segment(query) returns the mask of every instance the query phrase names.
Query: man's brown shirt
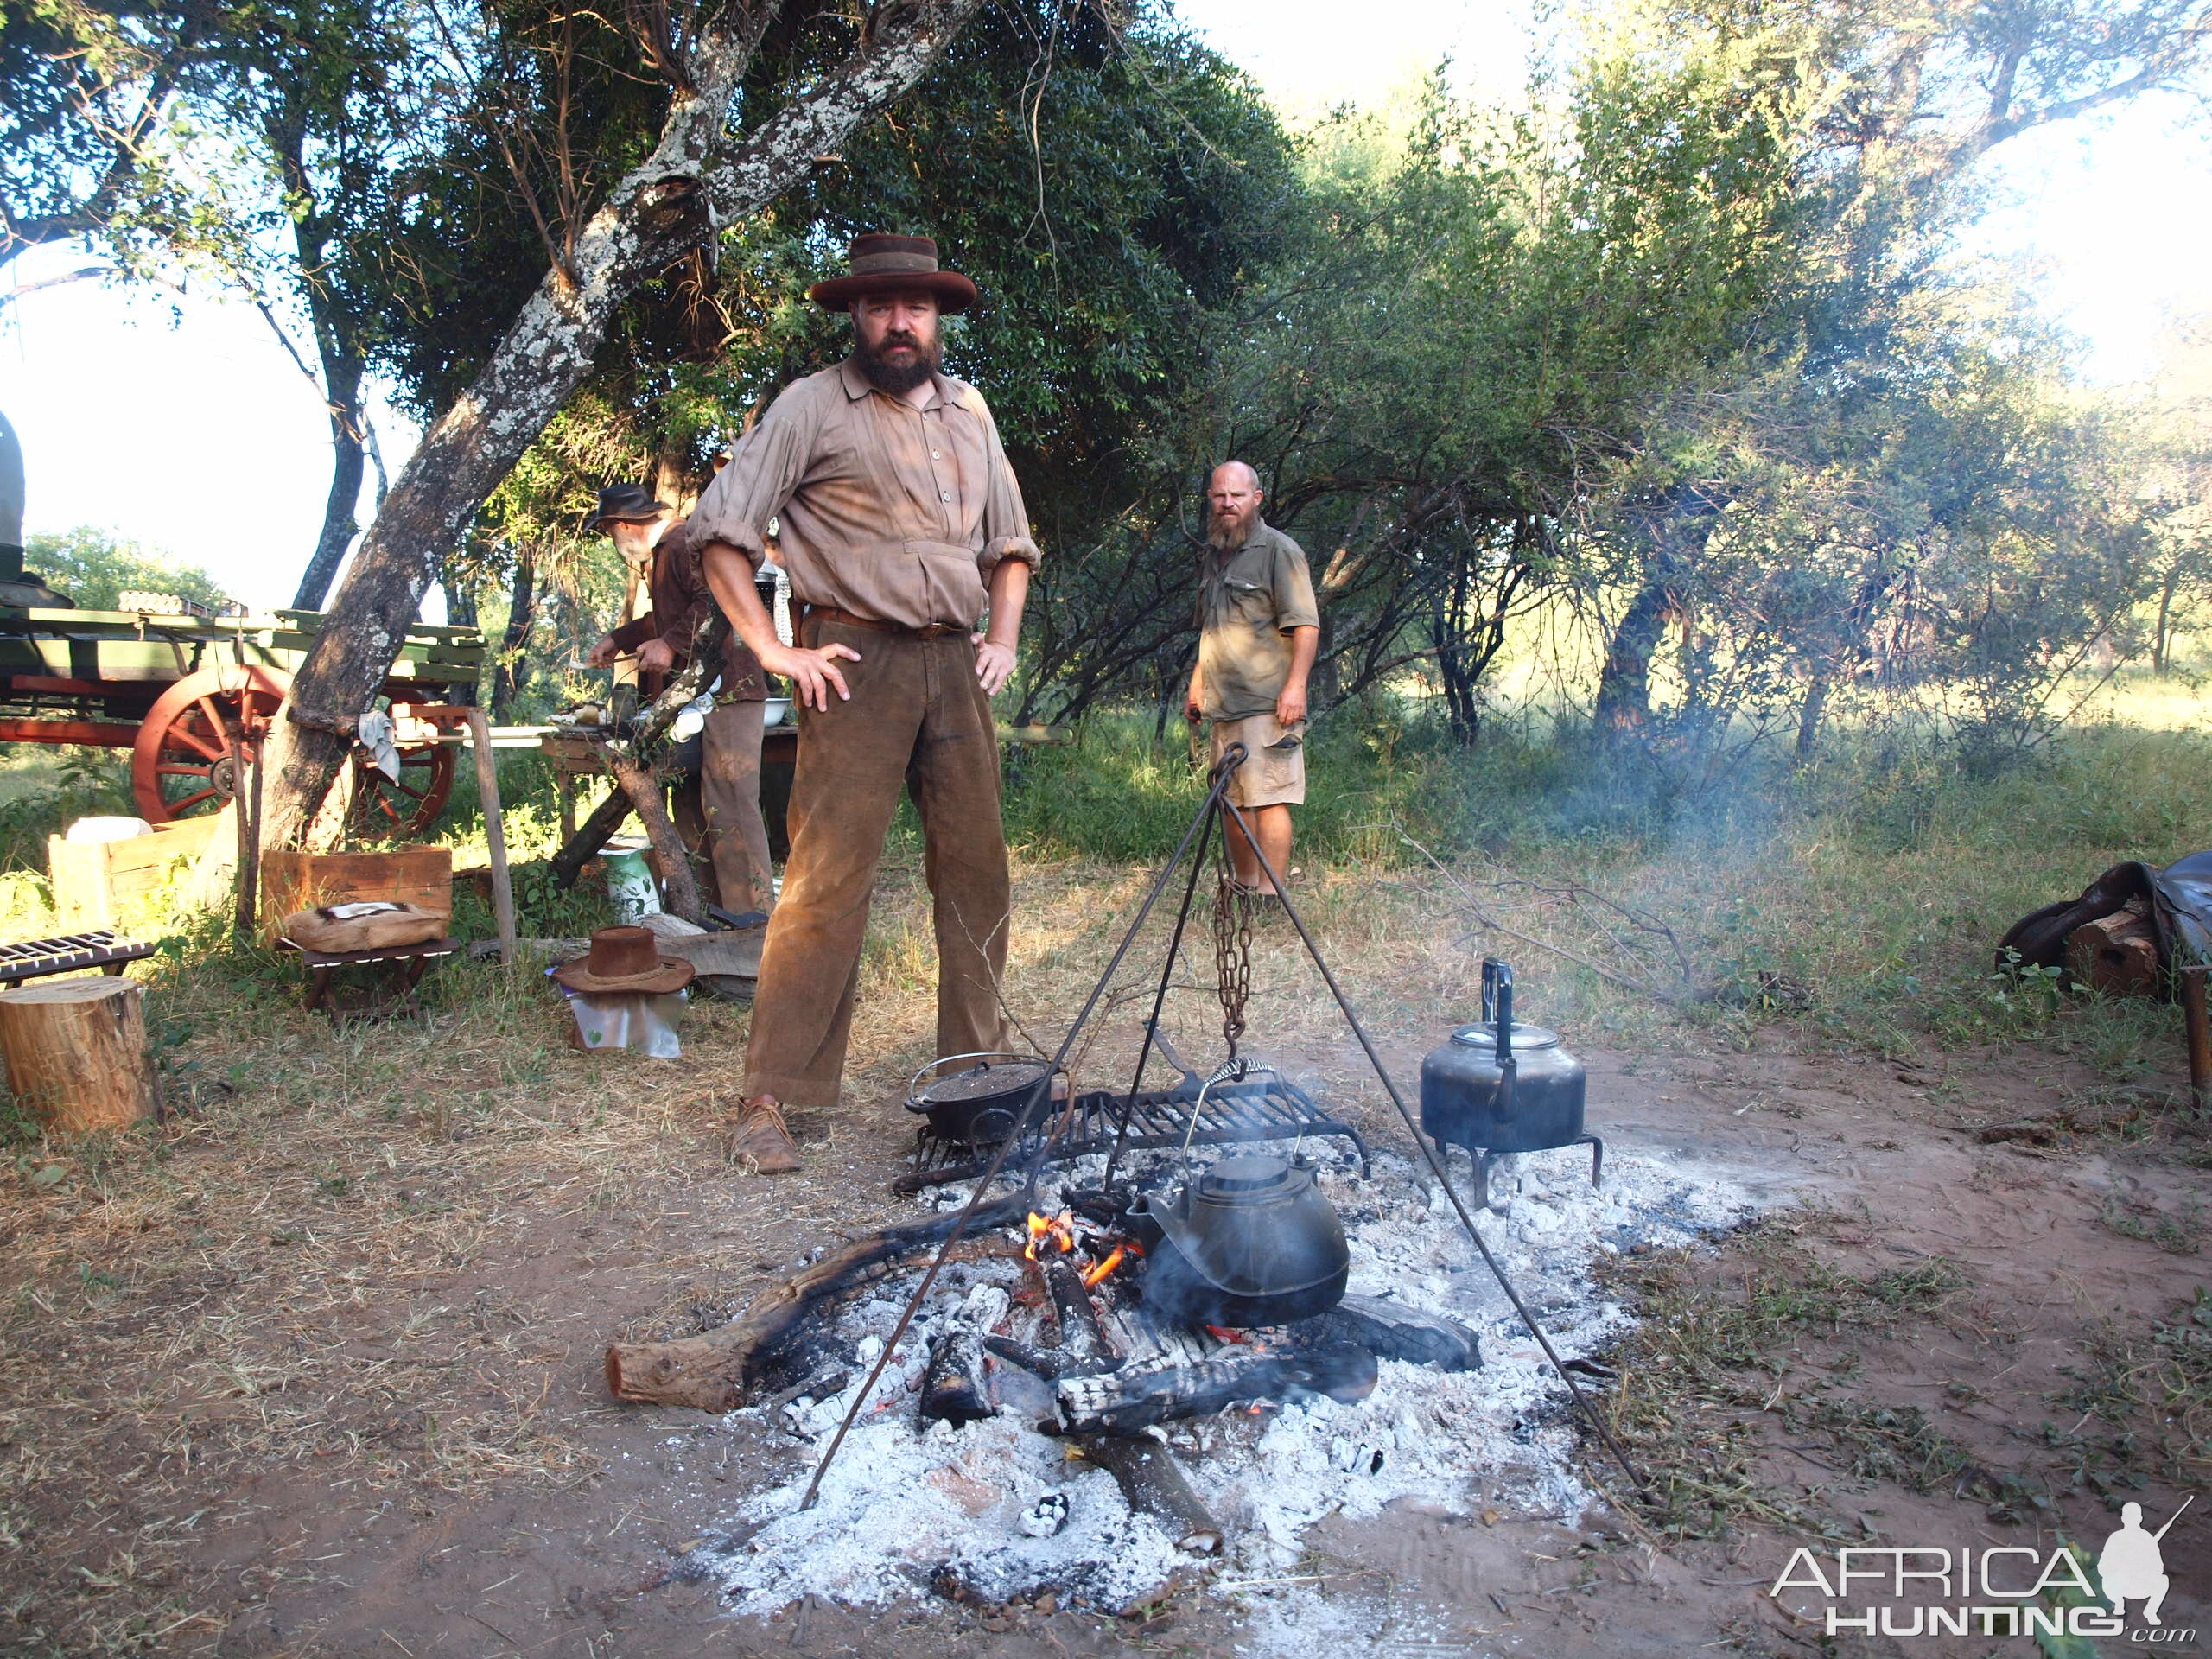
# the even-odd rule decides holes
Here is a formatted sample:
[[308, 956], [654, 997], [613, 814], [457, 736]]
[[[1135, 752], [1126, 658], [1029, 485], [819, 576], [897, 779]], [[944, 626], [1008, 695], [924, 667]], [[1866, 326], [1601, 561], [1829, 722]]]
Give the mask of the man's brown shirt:
[[[691, 531], [692, 519], [672, 523], [655, 546], [649, 579], [653, 609], [613, 631], [608, 636], [623, 652], [632, 652], [649, 639], [658, 638], [669, 645], [679, 671], [690, 659], [696, 632], [715, 610], [715, 602], [705, 581], [699, 555], [703, 544]], [[726, 636], [721, 652], [720, 702], [760, 701], [766, 697], [766, 675], [757, 658], [732, 629]], [[656, 695], [666, 677], [653, 675], [652, 684], [640, 686], [647, 696]]]
[[1273, 712], [1287, 679], [1291, 663], [1290, 631], [1300, 626], [1319, 626], [1319, 616], [1308, 566], [1302, 550], [1292, 538], [1255, 518], [1245, 543], [1235, 549], [1208, 548], [1202, 565], [1198, 619], [1200, 633], [1199, 663], [1205, 716], [1213, 721], [1231, 721]]
[[735, 448], [728, 464], [710, 484], [689, 523], [696, 543], [729, 543], [757, 567], [765, 556], [763, 539], [772, 519], [794, 600], [906, 626], [974, 626], [985, 607], [988, 574], [1007, 556], [1039, 563], [1020, 491], [985, 401], [972, 386], [938, 373], [930, 401], [920, 408], [874, 388], [850, 361], [795, 382], [782, 392]]

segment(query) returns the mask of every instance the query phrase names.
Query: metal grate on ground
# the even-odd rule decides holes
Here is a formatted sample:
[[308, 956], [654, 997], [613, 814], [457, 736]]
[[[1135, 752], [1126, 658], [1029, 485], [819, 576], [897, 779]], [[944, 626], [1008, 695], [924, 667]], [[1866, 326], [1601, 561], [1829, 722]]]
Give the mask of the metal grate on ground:
[[[1073, 1121], [1046, 1161], [1056, 1164], [1111, 1149], [1125, 1118], [1129, 1124], [1124, 1151], [1169, 1149], [1183, 1144], [1187, 1131], [1192, 1146], [1217, 1146], [1255, 1141], [1336, 1137], [1350, 1142], [1365, 1173], [1369, 1151], [1357, 1130], [1322, 1110], [1301, 1089], [1270, 1073], [1262, 1079], [1209, 1088], [1193, 1129], [1191, 1113], [1199, 1089], [1192, 1076], [1174, 1090], [1128, 1096], [1101, 1091], [1077, 1096]], [[918, 1132], [913, 1167], [893, 1181], [893, 1191], [908, 1196], [934, 1185], [971, 1179], [984, 1173], [995, 1148], [939, 1136], [925, 1128]], [[1008, 1175], [1027, 1169], [1044, 1136], [1039, 1132], [1025, 1135], [1003, 1166]], [[1058, 1118], [1056, 1109], [1045, 1129]]]

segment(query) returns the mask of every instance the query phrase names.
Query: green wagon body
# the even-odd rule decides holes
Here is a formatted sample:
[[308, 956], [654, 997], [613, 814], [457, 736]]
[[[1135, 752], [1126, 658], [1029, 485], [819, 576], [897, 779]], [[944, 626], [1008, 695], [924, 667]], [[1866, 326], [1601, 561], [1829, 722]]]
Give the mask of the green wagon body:
[[[257, 751], [259, 734], [313, 643], [324, 613], [297, 609], [226, 617], [85, 609], [0, 607], [0, 741], [101, 745], [133, 748], [132, 783], [143, 815], [155, 821], [220, 805], [235, 784], [223, 746], [226, 722], [237, 724], [246, 751]], [[445, 706], [474, 687], [486, 650], [483, 636], [474, 629], [417, 624], [410, 628], [383, 689], [393, 704]], [[403, 761], [411, 775], [381, 807], [391, 827], [419, 831], [435, 817], [451, 783], [451, 754], [432, 743], [403, 747]]]

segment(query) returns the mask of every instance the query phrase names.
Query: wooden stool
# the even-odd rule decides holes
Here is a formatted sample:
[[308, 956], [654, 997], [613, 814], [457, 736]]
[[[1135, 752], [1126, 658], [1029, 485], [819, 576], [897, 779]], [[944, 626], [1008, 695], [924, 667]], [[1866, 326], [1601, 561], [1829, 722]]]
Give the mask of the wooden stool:
[[[306, 975], [305, 1007], [323, 1009], [336, 1025], [353, 1018], [380, 1018], [420, 1011], [413, 995], [431, 960], [457, 953], [463, 948], [459, 940], [450, 937], [417, 944], [352, 951], [321, 951], [308, 949], [287, 938], [279, 938], [277, 945], [300, 955]], [[334, 996], [332, 983], [334, 970], [345, 966], [383, 963], [401, 964], [391, 987], [380, 996], [365, 995], [371, 988], [361, 988], [366, 999], [347, 1006]]]

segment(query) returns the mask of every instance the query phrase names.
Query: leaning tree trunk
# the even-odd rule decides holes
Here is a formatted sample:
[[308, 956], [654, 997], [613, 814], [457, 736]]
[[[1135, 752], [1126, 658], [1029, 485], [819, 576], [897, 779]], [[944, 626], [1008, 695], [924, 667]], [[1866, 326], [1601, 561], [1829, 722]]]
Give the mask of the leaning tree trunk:
[[443, 550], [459, 540], [484, 502], [587, 374], [619, 306], [643, 282], [711, 237], [715, 227], [755, 213], [839, 147], [857, 124], [911, 87], [980, 7], [981, 0], [905, 0], [873, 8], [851, 58], [792, 99], [763, 126], [732, 143], [726, 124], [735, 88], [778, 5], [730, 5], [697, 39], [651, 156], [617, 184], [577, 238], [568, 265], [550, 270], [474, 383], [431, 427], [384, 503], [293, 684], [285, 720], [275, 722], [264, 758], [270, 780], [264, 818], [264, 844], [287, 845], [302, 832], [351, 747], [345, 730], [372, 700], [396, 658]]

